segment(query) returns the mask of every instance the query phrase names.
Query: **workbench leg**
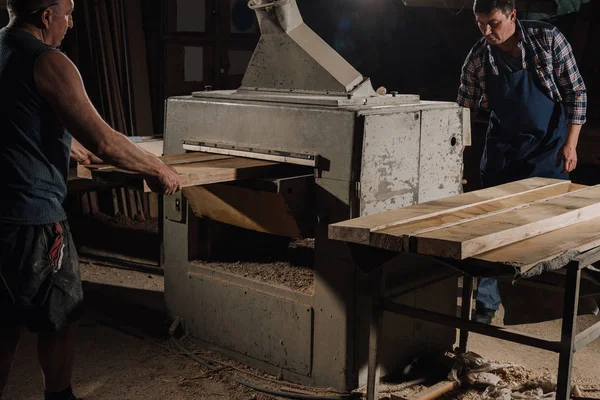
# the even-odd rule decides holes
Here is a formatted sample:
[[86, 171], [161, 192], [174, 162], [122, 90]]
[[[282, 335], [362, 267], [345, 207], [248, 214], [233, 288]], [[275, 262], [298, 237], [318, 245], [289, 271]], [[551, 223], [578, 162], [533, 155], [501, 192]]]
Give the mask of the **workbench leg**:
[[384, 292], [385, 279], [382, 267], [378, 267], [371, 272], [369, 281], [371, 297], [371, 310], [369, 340], [368, 367], [367, 388], [367, 400], [378, 400], [378, 395], [379, 376], [378, 365], [383, 325], [383, 312], [382, 299]]
[[[461, 318], [466, 321], [470, 321], [472, 312], [473, 291], [475, 278], [469, 275], [464, 274], [463, 277], [462, 300], [461, 307]], [[467, 344], [469, 335], [469, 331], [466, 329], [461, 329], [460, 332], [459, 349], [459, 353], [465, 353], [467, 350]]]
[[581, 271], [577, 262], [567, 265], [567, 271], [565, 291], [563, 319], [562, 327], [561, 346], [558, 375], [557, 395], [556, 400], [570, 400], [572, 363], [574, 354], [574, 343], [576, 331], [576, 321], [578, 309]]

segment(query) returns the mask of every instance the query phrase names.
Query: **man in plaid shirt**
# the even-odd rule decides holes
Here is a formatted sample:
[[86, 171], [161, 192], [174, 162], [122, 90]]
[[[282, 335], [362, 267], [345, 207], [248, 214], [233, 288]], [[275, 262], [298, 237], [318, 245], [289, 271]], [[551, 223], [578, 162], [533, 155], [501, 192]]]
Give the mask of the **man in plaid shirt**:
[[[475, 0], [474, 12], [478, 26], [484, 37], [474, 45], [463, 66], [457, 102], [465, 107], [490, 111], [490, 116], [485, 147], [480, 166], [482, 185], [488, 187], [531, 177], [543, 177], [568, 179], [568, 173], [574, 170], [577, 164], [577, 154], [576, 149], [580, 130], [586, 119], [587, 98], [585, 85], [577, 67], [570, 45], [562, 34], [554, 27], [546, 23], [534, 21], [521, 21], [516, 18], [515, 0]], [[490, 279], [479, 279], [477, 305], [473, 320], [490, 324], [501, 302], [497, 281]]]

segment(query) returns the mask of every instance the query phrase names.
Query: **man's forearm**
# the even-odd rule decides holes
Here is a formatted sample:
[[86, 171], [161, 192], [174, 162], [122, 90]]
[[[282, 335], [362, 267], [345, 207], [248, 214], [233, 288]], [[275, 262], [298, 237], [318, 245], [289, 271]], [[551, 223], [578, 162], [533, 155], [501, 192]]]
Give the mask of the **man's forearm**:
[[102, 141], [97, 150], [100, 157], [112, 165], [124, 169], [138, 172], [146, 176], [156, 177], [160, 174], [161, 168], [165, 166], [157, 160], [155, 156], [141, 149], [122, 134], [114, 131], [110, 134], [111, 137], [107, 140]]
[[578, 124], [568, 124], [567, 127], [567, 136], [565, 141], [565, 145], [575, 149], [577, 148], [580, 133], [582, 125]]

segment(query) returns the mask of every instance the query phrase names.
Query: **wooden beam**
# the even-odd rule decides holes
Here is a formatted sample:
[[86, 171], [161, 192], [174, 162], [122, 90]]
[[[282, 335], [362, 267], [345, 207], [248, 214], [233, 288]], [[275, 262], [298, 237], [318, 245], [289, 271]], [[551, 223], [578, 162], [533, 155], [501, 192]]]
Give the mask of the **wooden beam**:
[[535, 237], [529, 238], [510, 245], [474, 256], [474, 260], [509, 265], [519, 270], [523, 274], [542, 263], [552, 261], [570, 252], [584, 252], [600, 245], [600, 218], [595, 218]]
[[575, 341], [575, 351], [578, 351], [599, 338], [600, 338], [600, 322], [598, 322], [593, 325], [582, 332], [576, 336]]
[[454, 390], [458, 388], [459, 384], [454, 381], [442, 381], [430, 387], [407, 398], [407, 400], [432, 400], [437, 399], [445, 394]]
[[280, 194], [261, 191], [229, 185], [216, 185], [188, 187], [184, 189], [184, 193], [191, 208], [196, 216], [207, 217], [213, 220], [255, 231], [291, 237], [301, 237], [301, 230], [284, 199]]
[[402, 251], [409, 251], [410, 238], [431, 231], [449, 227], [506, 212], [529, 206], [532, 203], [546, 200], [553, 197], [563, 195], [570, 192], [570, 185], [566, 181], [565, 184], [550, 186], [498, 200], [474, 205], [451, 213], [447, 213], [377, 231], [371, 233], [370, 245], [377, 247], [383, 247], [389, 250]]
[[[258, 160], [238, 158], [229, 158], [225, 159], [175, 165], [172, 167], [179, 173], [183, 189], [187, 187], [240, 180], [245, 179], [263, 177], [275, 174], [279, 170], [284, 166], [282, 164]], [[93, 179], [110, 184], [121, 184], [126, 186], [131, 189], [147, 192], [151, 191], [150, 187], [145, 179], [137, 173], [116, 169], [92, 171]]]
[[420, 254], [451, 258], [461, 260], [535, 236], [570, 226], [574, 224], [596, 218], [600, 216], [600, 185], [556, 197], [508, 212], [421, 234], [414, 237], [416, 251]]
[[[184, 154], [172, 155], [159, 157], [165, 164], [173, 166], [199, 162], [230, 159], [233, 157], [220, 155], [200, 153], [186, 153]], [[119, 169], [108, 164], [93, 164], [89, 165], [77, 165], [77, 178], [88, 179], [92, 179], [94, 171], [104, 171], [117, 170]]]
[[131, 134], [140, 136], [153, 134], [153, 127], [152, 112], [150, 100], [150, 84], [148, 70], [148, 62], [142, 17], [142, 5], [140, 0], [128, 0], [123, 2], [126, 25], [125, 31], [127, 50], [127, 55], [131, 80], [131, 88], [133, 95], [133, 103], [135, 122], [135, 131]]
[[570, 181], [544, 178], [533, 178], [494, 187], [466, 193], [460, 195], [383, 212], [330, 225], [329, 230], [329, 238], [331, 239], [369, 245], [371, 232], [377, 231], [438, 216], [455, 212], [471, 207], [488, 203], [539, 190], [556, 185], [568, 185]]

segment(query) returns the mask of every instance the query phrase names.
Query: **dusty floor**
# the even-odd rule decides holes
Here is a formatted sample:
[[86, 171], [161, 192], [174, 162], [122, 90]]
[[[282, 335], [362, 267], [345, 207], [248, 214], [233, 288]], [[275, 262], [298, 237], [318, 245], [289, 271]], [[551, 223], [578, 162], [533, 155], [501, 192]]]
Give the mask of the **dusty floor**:
[[[172, 347], [165, 336], [166, 328], [162, 299], [163, 277], [119, 269], [83, 264], [82, 268], [88, 311], [86, 318], [82, 321], [78, 340], [76, 366], [73, 382], [77, 395], [85, 400], [142, 399], [230, 399], [234, 400], [269, 399], [273, 397], [254, 392], [216, 375], [207, 374], [207, 370], [182, 355]], [[537, 373], [556, 371], [557, 356], [544, 351], [488, 338], [472, 334], [469, 348], [491, 360], [517, 363]], [[26, 334], [23, 339], [9, 383], [3, 399], [18, 400], [41, 399], [42, 385], [36, 362], [34, 336]], [[587, 397], [600, 399], [600, 339], [575, 356], [574, 379]], [[560, 320], [536, 324], [519, 326], [515, 329], [550, 337], [558, 337], [560, 330]], [[202, 351], [186, 342], [186, 347], [204, 356], [234, 365], [217, 355]], [[585, 316], [578, 320], [582, 329], [598, 320], [598, 317]], [[464, 398], [460, 393], [448, 398]], [[502, 316], [498, 315], [496, 324]]]

